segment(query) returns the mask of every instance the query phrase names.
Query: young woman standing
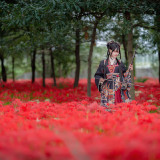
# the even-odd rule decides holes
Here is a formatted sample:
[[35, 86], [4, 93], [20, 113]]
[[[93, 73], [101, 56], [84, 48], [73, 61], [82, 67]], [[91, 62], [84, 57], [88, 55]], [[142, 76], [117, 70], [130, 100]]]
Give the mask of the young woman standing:
[[[106, 59], [101, 61], [97, 70], [95, 74], [95, 82], [101, 94], [101, 105], [105, 107], [108, 107], [109, 104], [116, 104], [122, 102], [127, 102], [131, 101], [131, 96], [130, 98], [129, 92], [131, 84], [131, 77], [130, 70], [133, 70], [133, 65], [130, 65], [128, 70], [127, 70], [122, 61], [117, 59], [117, 57], [119, 54], [121, 59], [120, 45], [117, 42], [111, 41], [107, 43], [107, 57]], [[124, 80], [127, 81], [127, 85], [122, 85]]]

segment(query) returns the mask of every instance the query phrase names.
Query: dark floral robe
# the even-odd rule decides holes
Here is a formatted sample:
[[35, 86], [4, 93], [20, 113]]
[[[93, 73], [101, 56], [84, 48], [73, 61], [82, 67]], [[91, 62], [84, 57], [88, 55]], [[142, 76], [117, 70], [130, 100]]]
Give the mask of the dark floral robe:
[[[101, 94], [101, 105], [104, 106], [108, 106], [108, 104], [116, 104], [122, 102], [127, 102], [131, 101], [131, 96], [130, 98], [129, 92], [131, 85], [131, 75], [124, 65], [123, 62], [115, 60], [113, 65], [111, 65], [109, 60], [107, 59], [101, 61], [97, 70], [95, 74], [95, 82], [97, 87]], [[100, 78], [104, 78], [105, 80], [103, 84], [98, 82]], [[124, 82], [126, 83], [121, 83]]]

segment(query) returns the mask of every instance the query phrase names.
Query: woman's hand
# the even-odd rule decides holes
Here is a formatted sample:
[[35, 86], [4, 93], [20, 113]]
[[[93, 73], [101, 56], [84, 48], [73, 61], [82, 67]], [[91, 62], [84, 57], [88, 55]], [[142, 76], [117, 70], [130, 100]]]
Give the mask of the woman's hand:
[[133, 65], [131, 63], [129, 66], [129, 70], [133, 70]]
[[102, 79], [101, 77], [99, 80], [99, 83], [103, 83], [104, 81], [103, 77]]

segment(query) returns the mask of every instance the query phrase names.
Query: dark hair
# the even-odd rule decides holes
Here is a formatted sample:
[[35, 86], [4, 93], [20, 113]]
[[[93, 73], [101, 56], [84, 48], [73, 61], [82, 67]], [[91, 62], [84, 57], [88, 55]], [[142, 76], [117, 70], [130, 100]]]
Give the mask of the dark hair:
[[[110, 54], [109, 49], [113, 51], [112, 52], [116, 50], [117, 49], [118, 50], [120, 55], [120, 60], [121, 58], [120, 44], [119, 43], [114, 41], [111, 41], [106, 44], [108, 45], [106, 45], [108, 50], [107, 51], [107, 62]], [[119, 66], [120, 74], [120, 81], [122, 81], [122, 74], [123, 76], [121, 65], [121, 61], [119, 61], [116, 57], [117, 62]]]
[[[120, 60], [121, 58], [120, 45], [118, 42], [111, 41], [106, 44], [108, 45], [106, 45], [108, 50], [107, 51], [107, 59], [108, 59], [110, 54], [109, 49], [113, 51], [112, 52], [116, 50], [117, 49], [118, 50], [120, 55]], [[111, 54], [112, 54], [112, 53], [111, 52]]]

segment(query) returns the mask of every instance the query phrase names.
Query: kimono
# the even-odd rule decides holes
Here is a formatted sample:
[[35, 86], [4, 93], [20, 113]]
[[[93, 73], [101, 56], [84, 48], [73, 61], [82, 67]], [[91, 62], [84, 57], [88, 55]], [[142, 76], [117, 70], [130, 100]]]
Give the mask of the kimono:
[[[131, 97], [129, 93], [129, 92], [131, 85], [131, 73], [127, 70], [122, 61], [116, 59], [112, 66], [109, 59], [107, 59], [101, 61], [97, 70], [94, 77], [95, 77], [95, 82], [98, 89], [101, 94], [101, 105], [107, 108], [108, 104], [115, 104], [123, 102], [127, 102], [131, 101]], [[100, 78], [104, 78], [105, 81], [102, 83], [98, 82]]]

